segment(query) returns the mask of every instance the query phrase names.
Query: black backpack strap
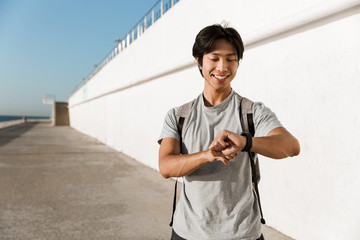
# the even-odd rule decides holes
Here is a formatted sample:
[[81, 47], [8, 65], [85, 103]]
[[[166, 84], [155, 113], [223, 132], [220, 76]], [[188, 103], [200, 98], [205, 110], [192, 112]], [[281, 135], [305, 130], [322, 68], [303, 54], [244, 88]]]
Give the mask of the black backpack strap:
[[174, 226], [173, 225], [173, 220], [174, 214], [176, 207], [177, 191], [177, 184], [178, 182], [176, 178], [175, 185], [174, 193], [173, 202], [173, 209], [172, 213], [171, 222], [169, 224], [170, 227]]
[[183, 127], [185, 123], [185, 119], [189, 116], [192, 106], [194, 102], [194, 100], [192, 101], [187, 103], [181, 106], [180, 107], [177, 114], [177, 127], [180, 138], [180, 151], [182, 155], [182, 145], [183, 131]]
[[[255, 133], [255, 129], [253, 117], [253, 102], [247, 98], [241, 97], [241, 100], [239, 112], [241, 125], [244, 132], [248, 132], [249, 133], [254, 137]], [[257, 155], [253, 152], [248, 151], [247, 153], [248, 153], [250, 161], [252, 176], [252, 182], [257, 196], [261, 217], [261, 223], [264, 224], [266, 223], [265, 219], [263, 218], [263, 214], [261, 205], [260, 196], [258, 188], [258, 183], [260, 179], [259, 161], [254, 162], [257, 158]]]
[[[177, 118], [177, 127], [180, 138], [180, 152], [182, 155], [183, 151], [182, 145], [183, 133], [183, 129], [185, 122], [185, 121], [189, 115], [192, 107], [195, 100], [192, 101], [187, 103], [181, 106], [180, 107], [178, 111]], [[176, 208], [177, 190], [177, 184], [178, 182], [176, 177], [175, 184], [174, 194], [173, 203], [173, 208], [171, 220], [169, 226], [173, 227], [173, 221], [174, 213]]]
[[252, 172], [252, 179], [256, 194], [257, 194], [258, 201], [261, 217], [261, 222], [262, 224], [266, 224], [266, 222], [263, 216], [263, 214], [261, 204], [260, 196], [258, 188], [258, 184], [257, 177], [256, 169], [253, 157], [251, 152], [249, 150], [248, 153], [250, 160]]
[[253, 113], [249, 113], [247, 114], [248, 128], [249, 132], [254, 138], [255, 132], [255, 128], [253, 118]]
[[[241, 99], [241, 108], [240, 121], [242, 121], [242, 128], [244, 132], [250, 133], [254, 138], [255, 134], [255, 129], [253, 115], [253, 106], [254, 102], [244, 97], [240, 97]], [[258, 158], [256, 154], [252, 152], [252, 156], [255, 166], [256, 173], [255, 176], [257, 183], [259, 183], [261, 177], [260, 172], [260, 168]]]

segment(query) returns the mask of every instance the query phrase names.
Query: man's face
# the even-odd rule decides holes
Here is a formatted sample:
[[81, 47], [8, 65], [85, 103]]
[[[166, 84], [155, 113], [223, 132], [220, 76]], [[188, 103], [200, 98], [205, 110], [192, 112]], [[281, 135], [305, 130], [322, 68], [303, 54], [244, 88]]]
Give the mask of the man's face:
[[229, 88], [231, 88], [230, 84], [236, 75], [238, 66], [238, 59], [236, 51], [232, 44], [222, 39], [216, 41], [214, 49], [211, 53], [204, 54], [203, 59], [202, 73], [205, 80], [205, 87], [209, 87], [215, 90], [223, 90]]

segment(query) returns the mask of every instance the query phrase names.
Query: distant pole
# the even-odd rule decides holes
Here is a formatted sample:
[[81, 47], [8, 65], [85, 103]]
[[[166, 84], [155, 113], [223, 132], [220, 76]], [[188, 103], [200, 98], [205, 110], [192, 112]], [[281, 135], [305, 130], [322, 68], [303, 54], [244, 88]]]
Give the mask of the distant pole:
[[154, 7], [152, 10], [152, 25], [154, 22]]
[[121, 45], [121, 41], [119, 38], [115, 40], [115, 41], [117, 45], [116, 49], [117, 47], [117, 55], [120, 51], [120, 47], [121, 49], [120, 43]]
[[162, 17], [163, 13], [163, 0], [161, 0], [160, 9], [160, 17]]

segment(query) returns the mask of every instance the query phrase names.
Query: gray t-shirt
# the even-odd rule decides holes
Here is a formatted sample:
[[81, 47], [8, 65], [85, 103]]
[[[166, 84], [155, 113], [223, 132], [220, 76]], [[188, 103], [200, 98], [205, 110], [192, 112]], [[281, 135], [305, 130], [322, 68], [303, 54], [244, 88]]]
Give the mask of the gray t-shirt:
[[[221, 161], [207, 163], [188, 175], [183, 177], [182, 191], [175, 211], [173, 228], [178, 235], [188, 240], [211, 239], [256, 239], [260, 237], [261, 233], [260, 214], [255, 192], [252, 187], [251, 174], [251, 167], [247, 154], [239, 152], [237, 157], [231, 160], [229, 166], [224, 165]], [[214, 107], [205, 107], [202, 93], [196, 99], [183, 130], [183, 153], [189, 154], [207, 150], [218, 132], [225, 129], [240, 134], [242, 130], [239, 114], [241, 98], [233, 91], [222, 103]], [[254, 112], [255, 136], [266, 136], [271, 130], [282, 126], [273, 112], [261, 103], [254, 103]], [[167, 114], [159, 141], [169, 137], [180, 140], [179, 134], [177, 130], [176, 118], [179, 107], [171, 109]]]

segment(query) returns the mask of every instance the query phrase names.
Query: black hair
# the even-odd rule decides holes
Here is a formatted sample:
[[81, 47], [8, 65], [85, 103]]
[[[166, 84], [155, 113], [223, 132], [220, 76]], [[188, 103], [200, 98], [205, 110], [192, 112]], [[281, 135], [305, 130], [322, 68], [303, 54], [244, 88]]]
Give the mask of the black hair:
[[[215, 44], [217, 40], [223, 39], [227, 41], [232, 44], [236, 51], [237, 55], [238, 61], [243, 58], [244, 47], [243, 42], [240, 35], [234, 28], [225, 26], [224, 27], [219, 24], [215, 24], [206, 27], [201, 30], [197, 35], [193, 46], [192, 53], [194, 57], [198, 59], [199, 66], [202, 67], [204, 54], [210, 53], [214, 50]], [[201, 69], [199, 69], [201, 74], [202, 75]]]

